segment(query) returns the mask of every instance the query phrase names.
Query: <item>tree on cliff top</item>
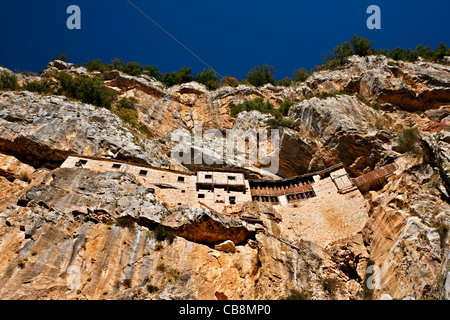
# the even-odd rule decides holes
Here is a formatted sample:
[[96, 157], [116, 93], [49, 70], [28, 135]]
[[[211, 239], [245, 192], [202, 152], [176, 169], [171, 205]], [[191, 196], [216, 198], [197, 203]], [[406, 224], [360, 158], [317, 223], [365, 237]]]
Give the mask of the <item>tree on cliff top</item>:
[[276, 80], [274, 78], [275, 71], [273, 66], [269, 66], [266, 64], [262, 65], [264, 66], [258, 66], [260, 65], [255, 66], [247, 75], [247, 82], [257, 87], [269, 83], [274, 85], [276, 84]]

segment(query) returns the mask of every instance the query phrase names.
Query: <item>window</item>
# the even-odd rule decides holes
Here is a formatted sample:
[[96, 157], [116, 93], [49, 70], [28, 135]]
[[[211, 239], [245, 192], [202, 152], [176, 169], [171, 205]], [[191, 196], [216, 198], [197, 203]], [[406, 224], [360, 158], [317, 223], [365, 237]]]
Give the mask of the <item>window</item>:
[[118, 169], [122, 166], [119, 164], [114, 164], [113, 163], [112, 168], [117, 169]]
[[87, 160], [81, 160], [80, 158], [79, 163], [81, 163], [83, 165], [87, 164]]
[[205, 198], [205, 194], [198, 194], [198, 198]]
[[185, 193], [185, 190], [181, 190], [181, 193]]
[[235, 181], [236, 179], [236, 177], [234, 176], [228, 176], [228, 179], [231, 180]]
[[229, 199], [229, 203], [231, 204], [235, 204], [236, 202], [236, 197], [234, 196], [230, 196]]
[[180, 176], [178, 176], [178, 182], [184, 182], [184, 177]]
[[206, 174], [205, 177], [205, 179], [212, 179], [212, 175], [210, 174]]
[[147, 175], [148, 171], [146, 170], [140, 170], [139, 175], [143, 175], [143, 176]]

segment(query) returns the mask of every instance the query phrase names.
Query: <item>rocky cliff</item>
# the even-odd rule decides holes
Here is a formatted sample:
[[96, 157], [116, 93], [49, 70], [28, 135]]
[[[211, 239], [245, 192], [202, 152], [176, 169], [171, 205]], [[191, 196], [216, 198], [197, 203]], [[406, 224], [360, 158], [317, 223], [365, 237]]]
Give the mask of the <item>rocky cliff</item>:
[[[104, 84], [121, 96], [138, 98], [138, 121], [149, 133], [145, 139], [110, 111], [64, 97], [19, 91], [0, 92], [0, 299], [377, 299], [381, 297], [425, 299], [441, 299], [449, 296], [449, 244], [450, 206], [449, 133], [445, 124], [450, 125], [450, 67], [426, 62], [406, 63], [379, 56], [355, 57], [338, 70], [316, 72], [304, 82], [290, 87], [253, 86], [223, 87], [214, 91], [194, 82], [167, 88], [153, 78], [146, 76], [134, 77], [115, 71], [102, 73]], [[253, 202], [231, 208], [221, 213], [181, 206], [171, 211], [131, 175], [118, 172], [95, 172], [81, 168], [58, 168], [69, 154], [103, 157], [188, 171], [192, 168], [171, 160], [169, 152], [173, 146], [169, 134], [178, 129], [194, 130], [199, 127], [223, 130], [264, 129], [269, 115], [254, 110], [231, 117], [231, 107], [255, 97], [263, 97], [278, 107], [286, 99], [294, 102], [287, 116], [296, 124], [293, 129], [281, 128], [280, 168], [276, 179], [321, 170], [340, 162], [353, 177], [397, 160], [401, 167], [381, 187], [363, 194], [356, 190], [333, 198], [323, 189], [324, 197], [288, 207]], [[64, 70], [76, 77], [100, 76], [68, 63], [54, 60], [41, 77], [51, 76], [51, 70]], [[401, 145], [405, 129], [418, 128], [414, 147], [407, 150]], [[259, 178], [272, 179], [254, 167], [244, 167]], [[376, 287], [368, 285], [373, 268], [378, 270]], [[204, 151], [214, 153], [215, 145], [202, 145]], [[440, 122], [440, 130], [421, 130]]]

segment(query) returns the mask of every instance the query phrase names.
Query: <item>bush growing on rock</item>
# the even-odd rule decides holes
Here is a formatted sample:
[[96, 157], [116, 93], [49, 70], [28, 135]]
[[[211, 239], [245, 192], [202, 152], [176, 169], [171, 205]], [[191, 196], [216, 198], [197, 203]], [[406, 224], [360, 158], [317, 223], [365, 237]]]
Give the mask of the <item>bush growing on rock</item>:
[[117, 108], [112, 112], [115, 114], [125, 122], [129, 124], [133, 127], [137, 127], [138, 125], [138, 116], [137, 111], [130, 109], [121, 108]]
[[260, 65], [255, 66], [247, 75], [247, 82], [256, 87], [261, 86], [268, 83], [275, 85], [276, 83], [275, 79], [274, 78], [275, 71], [273, 66], [269, 66], [266, 64], [262, 65], [264, 66], [258, 66]]
[[67, 62], [68, 58], [68, 55], [64, 53], [64, 54], [59, 55], [55, 57], [52, 57], [53, 62], [55, 60], [59, 60], [65, 62]]
[[284, 127], [293, 129], [294, 127], [295, 129], [295, 123], [292, 119], [284, 117], [280, 115], [278, 115], [273, 118], [268, 119], [266, 122], [266, 123], [270, 129], [274, 129], [280, 127]]
[[290, 109], [295, 103], [289, 100], [286, 100], [282, 102], [279, 109], [282, 114], [282, 115], [287, 116]]
[[333, 51], [326, 54], [324, 56], [323, 66], [318, 69], [334, 69], [345, 64], [351, 55], [365, 56], [370, 54], [383, 55], [395, 60], [399, 60], [411, 62], [417, 61], [420, 57], [427, 61], [436, 62], [442, 62], [443, 57], [450, 55], [450, 51], [444, 43], [440, 43], [438, 47], [433, 51], [430, 47], [422, 44], [418, 44], [415, 49], [407, 49], [396, 47], [390, 51], [387, 49], [372, 49], [373, 42], [371, 40], [353, 35], [349, 42], [345, 42], [335, 47]]
[[231, 114], [234, 118], [238, 114], [244, 111], [251, 111], [256, 110], [262, 113], [269, 114], [274, 117], [269, 119], [265, 122], [270, 128], [283, 127], [294, 128], [295, 124], [293, 120], [289, 118], [283, 117], [289, 112], [289, 108], [294, 104], [291, 101], [287, 100], [282, 103], [279, 109], [274, 108], [273, 104], [269, 101], [266, 101], [262, 98], [259, 97], [252, 100], [247, 100], [240, 104], [235, 105], [231, 110]]
[[80, 100], [85, 103], [92, 104], [99, 107], [103, 107], [110, 109], [113, 101], [116, 99], [117, 94], [106, 87], [103, 83], [101, 79], [95, 78], [86, 78], [80, 77], [74, 78], [68, 73], [61, 71], [56, 74], [55, 78], [59, 81], [61, 86], [60, 93], [72, 98]]
[[418, 129], [414, 127], [415, 128], [409, 128], [402, 131], [399, 136], [398, 141], [399, 150], [401, 153], [410, 152], [417, 154], [420, 148], [418, 144], [419, 142], [419, 133]]
[[103, 63], [98, 59], [94, 60], [93, 60], [86, 63], [85, 66], [87, 70], [87, 71], [91, 72], [95, 71], [104, 72], [111, 69], [107, 65]]
[[56, 89], [55, 88], [55, 83], [52, 81], [48, 79], [44, 79], [42, 80], [36, 80], [26, 81], [24, 85], [24, 89], [31, 92], [36, 92], [42, 94], [46, 94], [55, 93]]
[[145, 68], [138, 63], [136, 62], [129, 62], [122, 66], [121, 71], [132, 76], [138, 76], [142, 74], [144, 69]]
[[5, 70], [1, 70], [3, 71], [0, 71], [0, 90], [15, 90], [19, 88], [17, 77], [14, 73]]
[[368, 55], [374, 42], [363, 37], [358, 37], [357, 35], [353, 35], [349, 42], [345, 42], [342, 44], [335, 47], [333, 51], [326, 54], [324, 58], [324, 69], [334, 69], [345, 64], [350, 56], [355, 55], [364, 56]]
[[304, 82], [310, 75], [310, 74], [305, 68], [301, 68], [295, 71], [294, 72], [292, 79], [293, 82]]
[[252, 100], [246, 100], [242, 103], [235, 105], [231, 110], [231, 115], [234, 117], [238, 114], [244, 111], [249, 111], [256, 110], [261, 112], [262, 113], [268, 113], [274, 115], [275, 115], [276, 112], [274, 107], [273, 104], [268, 101], [266, 101], [262, 98], [259, 97]]
[[102, 73], [106, 71], [117, 70], [132, 76], [138, 76], [142, 74], [144, 70], [143, 66], [136, 62], [130, 62], [126, 63], [121, 59], [114, 59], [111, 64], [107, 64], [102, 62], [98, 59], [85, 63], [85, 68], [86, 66], [87, 71], [91, 72], [96, 71], [102, 72]]
[[198, 73], [195, 79], [198, 82], [205, 85], [209, 90], [214, 90], [218, 88], [219, 86], [219, 81], [215, 72], [211, 69], [207, 70], [206, 69], [199, 73]]
[[195, 79], [191, 74], [192, 70], [191, 68], [183, 67], [177, 72], [168, 72], [164, 74], [161, 80], [162, 83], [168, 87], [169, 87], [180, 84], [190, 82], [195, 80]]
[[136, 105], [138, 101], [136, 98], [132, 97], [123, 97], [125, 98], [121, 98], [117, 103], [116, 106], [121, 109], [127, 109], [136, 110]]
[[151, 234], [153, 238], [157, 240], [159, 242], [163, 241], [168, 240], [170, 244], [172, 243], [175, 237], [175, 236], [172, 231], [168, 228], [161, 225], [158, 225], [152, 232]]
[[278, 86], [285, 86], [287, 87], [293, 84], [293, 80], [290, 78], [286, 76], [287, 77], [285, 77], [281, 80], [277, 81], [276, 84]]
[[300, 291], [292, 289], [289, 291], [289, 295], [284, 299], [287, 300], [311, 300], [311, 294], [305, 290], [301, 291]]
[[115, 107], [112, 111], [120, 118], [125, 122], [136, 128], [138, 127], [138, 114], [136, 109], [136, 105], [138, 101], [136, 98], [132, 97], [124, 97], [117, 102]]
[[159, 71], [159, 67], [154, 65], [148, 65], [144, 67], [144, 69], [143, 73], [154, 78], [159, 81], [162, 79], [163, 73]]

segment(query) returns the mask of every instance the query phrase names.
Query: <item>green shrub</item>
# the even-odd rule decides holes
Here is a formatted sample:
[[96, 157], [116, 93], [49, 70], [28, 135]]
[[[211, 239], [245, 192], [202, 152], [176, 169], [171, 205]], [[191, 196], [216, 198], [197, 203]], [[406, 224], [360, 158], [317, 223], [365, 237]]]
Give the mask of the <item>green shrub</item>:
[[67, 54], [63, 53], [65, 54], [60, 55], [56, 57], [52, 57], [53, 62], [55, 60], [61, 60], [59, 61], [67, 62], [68, 58]]
[[133, 127], [138, 127], [138, 114], [136, 110], [123, 108], [117, 108], [113, 109], [113, 111], [114, 115], [115, 114], [121, 119], [125, 122], [129, 124]]
[[161, 272], [165, 272], [165, 265], [161, 263], [162, 264], [158, 264], [156, 268], [156, 270]]
[[66, 72], [60, 71], [55, 76], [60, 83], [61, 86], [60, 93], [72, 98], [80, 100], [85, 103], [92, 104], [99, 107], [103, 107], [110, 109], [113, 101], [116, 99], [117, 94], [104, 85], [101, 79], [95, 78], [86, 78], [80, 77], [74, 78]]
[[147, 290], [149, 293], [153, 293], [158, 291], [159, 289], [158, 287], [151, 285], [147, 285]]
[[297, 82], [304, 82], [310, 75], [310, 74], [306, 69], [302, 68], [299, 69], [295, 71], [294, 72], [292, 79], [292, 81]]
[[265, 114], [269, 114], [273, 116], [273, 118], [269, 118], [266, 123], [270, 128], [285, 127], [290, 128], [294, 128], [295, 124], [293, 120], [289, 118], [283, 117], [288, 113], [290, 108], [294, 103], [288, 100], [285, 101], [281, 104], [279, 109], [275, 109], [273, 105], [270, 101], [266, 101], [262, 98], [259, 97], [252, 100], [247, 100], [240, 104], [236, 105], [231, 108], [231, 114], [234, 118], [238, 114], [244, 111], [250, 112], [248, 111], [256, 110], [260, 112]]
[[304, 82], [309, 76], [310, 75], [308, 71], [304, 68], [300, 68], [300, 69], [294, 71], [292, 78], [290, 78], [287, 76], [283, 78], [283, 79], [276, 82], [276, 85], [281, 86], [289, 86], [296, 83]]
[[445, 245], [449, 230], [449, 226], [443, 222], [439, 224], [437, 228], [436, 228], [440, 237], [440, 241], [442, 249]]
[[345, 42], [340, 45], [336, 46], [332, 52], [327, 53], [324, 57], [324, 65], [323, 69], [334, 69], [345, 64], [350, 56], [355, 55], [364, 56], [368, 55], [374, 42], [363, 37], [358, 37], [357, 35], [353, 35], [349, 42]]
[[350, 43], [352, 50], [352, 54], [354, 55], [363, 56], [367, 56], [373, 44], [373, 41], [363, 37], [358, 37], [357, 35], [353, 35], [351, 39], [350, 38]]
[[450, 49], [447, 49], [447, 46], [442, 42], [441, 42], [434, 52], [434, 55], [433, 60], [435, 61], [439, 61], [445, 57], [450, 55]]
[[132, 76], [137, 76], [141, 75], [144, 69], [145, 68], [138, 63], [136, 62], [128, 62], [122, 67], [120, 71]]
[[293, 289], [291, 289], [288, 296], [287, 296], [286, 300], [310, 300], [311, 298], [310, 294], [306, 291], [301, 292]]
[[152, 237], [158, 241], [159, 242], [163, 241], [168, 240], [170, 244], [172, 243], [175, 237], [175, 236], [171, 230], [171, 229], [161, 225], [159, 225], [154, 229], [152, 231]]
[[211, 69], [207, 70], [206, 69], [199, 73], [198, 73], [195, 80], [200, 83], [205, 85], [209, 90], [214, 90], [218, 88], [219, 86], [219, 81], [215, 72]]
[[275, 85], [276, 83], [275, 79], [274, 78], [275, 71], [273, 66], [269, 66], [266, 64], [262, 65], [264, 66], [258, 66], [260, 65], [255, 66], [247, 75], [247, 82], [256, 87], [261, 86], [268, 83]]
[[35, 92], [43, 94], [55, 93], [55, 83], [52, 81], [48, 79], [43, 79], [41, 80], [34, 80], [26, 81], [24, 85], [24, 89], [31, 92]]
[[273, 118], [269, 118], [266, 122], [266, 125], [268, 125], [270, 129], [274, 129], [280, 127], [284, 127], [294, 129], [295, 127], [295, 123], [293, 119], [283, 117], [279, 115]]
[[177, 72], [168, 72], [164, 74], [161, 80], [162, 83], [168, 87], [169, 87], [180, 84], [190, 82], [195, 80], [195, 79], [191, 74], [192, 70], [191, 68], [183, 67]]
[[285, 86], [287, 87], [293, 84], [293, 83], [292, 79], [286, 76], [287, 77], [285, 77], [281, 80], [277, 81], [276, 84], [278, 86]]
[[4, 70], [0, 72], [0, 90], [15, 90], [19, 88], [17, 77], [14, 73]]
[[245, 111], [249, 111], [256, 110], [261, 112], [262, 113], [268, 113], [274, 115], [276, 114], [276, 110], [273, 105], [273, 104], [268, 101], [265, 101], [263, 98], [259, 97], [252, 100], [246, 100], [242, 103], [236, 105], [232, 107], [231, 111], [231, 115], [234, 117], [241, 112]]
[[168, 281], [170, 282], [178, 280], [181, 276], [181, 274], [178, 270], [172, 269], [168, 271]]
[[282, 115], [287, 116], [291, 107], [295, 104], [295, 103], [290, 100], [286, 100], [281, 103], [279, 110], [280, 111]]
[[116, 225], [121, 227], [124, 228], [134, 229], [135, 227], [135, 221], [133, 219], [129, 218], [118, 218], [116, 221]]
[[138, 76], [142, 74], [144, 70], [143, 66], [136, 62], [132, 62], [124, 63], [122, 59], [114, 59], [111, 64], [107, 64], [102, 62], [98, 59], [85, 63], [86, 70], [90, 72], [95, 71], [103, 72], [102, 73], [106, 71], [117, 70], [132, 76]]
[[409, 128], [402, 131], [399, 136], [398, 141], [399, 150], [401, 153], [410, 152], [414, 153], [415, 155], [419, 150], [419, 145], [418, 147], [419, 139], [419, 130], [415, 127], [413, 128]]
[[117, 102], [116, 107], [121, 109], [125, 109], [136, 110], [136, 105], [138, 101], [136, 98], [132, 97], [123, 97]]
[[159, 71], [159, 67], [154, 65], [148, 65], [144, 67], [144, 71], [143, 72], [147, 75], [153, 77], [157, 80], [161, 81], [163, 74]]
[[87, 71], [91, 72], [96, 71], [104, 72], [108, 70], [110, 70], [109, 66], [103, 63], [98, 59], [94, 60], [87, 62], [85, 66], [87, 70]]
[[333, 294], [339, 286], [339, 281], [335, 279], [331, 278], [326, 278], [322, 280], [323, 289], [331, 294]]

